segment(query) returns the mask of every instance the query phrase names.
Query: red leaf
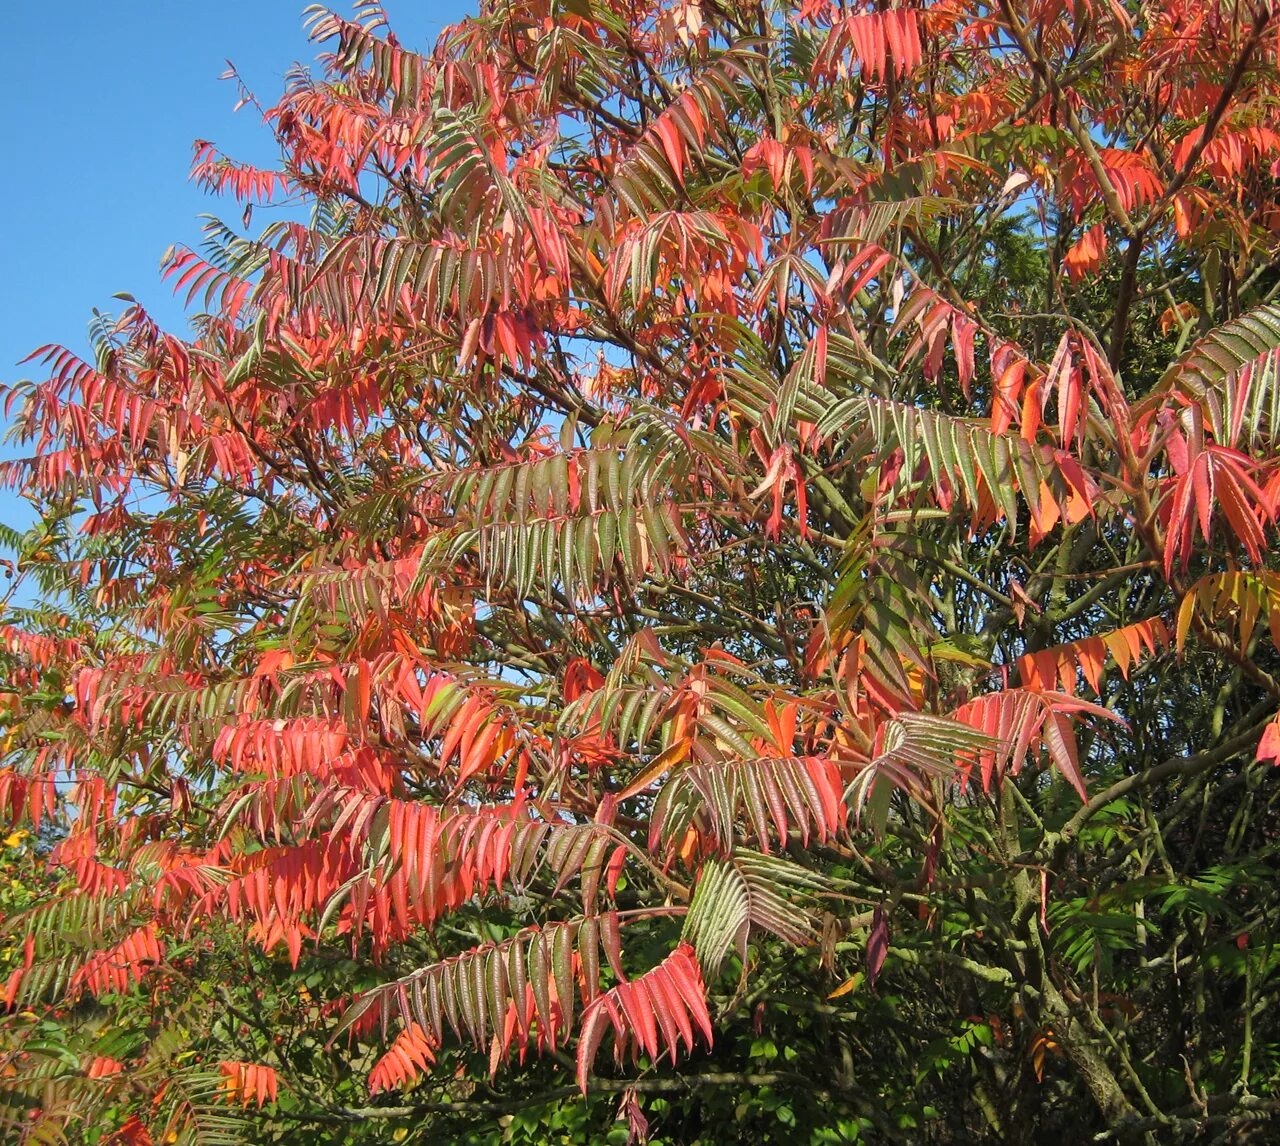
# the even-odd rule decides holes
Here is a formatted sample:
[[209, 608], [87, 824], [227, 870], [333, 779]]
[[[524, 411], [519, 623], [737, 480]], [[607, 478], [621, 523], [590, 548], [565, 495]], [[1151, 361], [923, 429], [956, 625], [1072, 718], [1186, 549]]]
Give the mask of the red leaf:
[[1280, 721], [1273, 721], [1266, 726], [1255, 753], [1257, 761], [1280, 764]]
[[866, 952], [866, 973], [868, 985], [873, 986], [885, 962], [889, 947], [889, 933], [887, 917], [882, 904], [877, 906], [873, 913], [872, 925], [868, 937]]
[[582, 1093], [587, 1094], [587, 1079], [610, 1019], [610, 1014], [605, 1003], [605, 996], [601, 995], [584, 1012], [580, 1030], [576, 1058], [577, 1083]]
[[1101, 266], [1107, 245], [1105, 227], [1100, 223], [1087, 229], [1066, 253], [1063, 259], [1063, 266], [1072, 281], [1078, 281]]
[[1046, 718], [1043, 728], [1043, 736], [1051, 761], [1058, 770], [1074, 787], [1083, 801], [1087, 801], [1087, 793], [1080, 767], [1076, 739], [1069, 719], [1064, 715], [1054, 712]]
[[693, 1045], [692, 1031], [695, 1024], [710, 1046], [713, 1035], [700, 968], [689, 943], [681, 943], [663, 962], [638, 978], [618, 985], [596, 997], [584, 1010], [577, 1054], [577, 1082], [583, 1093], [607, 1023], [612, 1023], [615, 1035], [615, 1052], [620, 1058], [629, 1046], [656, 1059], [665, 1047], [675, 1061], [677, 1032], [691, 1050]]
[[276, 1073], [272, 1067], [260, 1064], [230, 1061], [223, 1061], [219, 1066], [228, 1100], [246, 1106], [253, 1104], [260, 1108], [267, 1103], [276, 1101], [278, 1090], [278, 1081]]

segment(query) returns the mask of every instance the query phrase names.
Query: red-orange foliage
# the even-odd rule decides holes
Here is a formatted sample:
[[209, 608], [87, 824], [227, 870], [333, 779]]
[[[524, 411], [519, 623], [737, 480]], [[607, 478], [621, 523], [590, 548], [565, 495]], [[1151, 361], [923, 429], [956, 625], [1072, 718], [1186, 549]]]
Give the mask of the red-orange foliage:
[[[0, 806], [11, 821], [58, 824], [64, 895], [96, 904], [95, 946], [54, 977], [60, 952], [38, 913], [5, 997], [11, 1007], [120, 993], [174, 974], [165, 953], [231, 930], [295, 966], [313, 949], [429, 964], [349, 1001], [347, 1032], [367, 1038], [370, 1015], [399, 1032], [368, 1078], [373, 1092], [407, 1085], [457, 1039], [500, 1061], [580, 1037], [576, 1073], [585, 1090], [602, 1034], [611, 1027], [618, 1059], [693, 1053], [727, 1018], [706, 1003], [721, 958], [769, 935], [794, 948], [818, 944], [825, 864], [892, 828], [894, 801], [913, 800], [931, 884], [949, 807], [1045, 765], [1086, 799], [1128, 731], [1103, 692], [1108, 656], [1126, 681], [1166, 650], [1180, 602], [1179, 644], [1191, 628], [1275, 703], [1276, 682], [1219, 622], [1275, 605], [1255, 588], [1203, 592], [1195, 577], [1259, 574], [1274, 540], [1280, 483], [1273, 444], [1280, 312], [1220, 295], [1197, 340], [1161, 378], [1144, 375], [1156, 310], [1169, 338], [1203, 317], [1142, 261], [1221, 250], [1243, 267], [1276, 251], [1279, 135], [1262, 121], [1276, 96], [1277, 21], [1266, 4], [1004, 4], [780, 5], [533, 0], [485, 7], [420, 56], [379, 31], [377, 14], [312, 16], [311, 33], [329, 48], [319, 77], [296, 77], [266, 119], [282, 150], [280, 170], [256, 171], [199, 142], [194, 177], [238, 202], [301, 201], [315, 213], [251, 237], [214, 225], [207, 251], [175, 250], [165, 273], [201, 315], [188, 338], [162, 332], [137, 304], [101, 331], [94, 362], [52, 345], [32, 356], [47, 378], [10, 388], [6, 404], [30, 453], [0, 474], [44, 509], [57, 556], [28, 556], [64, 604], [21, 614], [2, 630], [11, 683]], [[1001, 251], [983, 237], [1022, 202], [1041, 212], [1045, 315], [1000, 292]], [[478, 910], [508, 928], [505, 937], [428, 959], [418, 941], [446, 917]], [[236, 1102], [276, 1101], [272, 1066], [222, 1061]], [[1091, 327], [1069, 300], [1107, 274], [1106, 328]], [[874, 976], [888, 952], [888, 908], [876, 914]], [[1092, 577], [1112, 594], [1062, 611]], [[650, 938], [644, 966], [628, 950], [633, 928]], [[94, 1057], [91, 1079], [130, 1067]]]

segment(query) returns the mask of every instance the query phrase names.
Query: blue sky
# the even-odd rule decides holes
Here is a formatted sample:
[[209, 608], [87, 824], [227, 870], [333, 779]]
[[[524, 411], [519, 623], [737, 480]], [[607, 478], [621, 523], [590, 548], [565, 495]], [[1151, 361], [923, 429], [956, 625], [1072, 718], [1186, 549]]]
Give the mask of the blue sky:
[[[313, 60], [317, 48], [305, 39], [301, 19], [307, 0], [60, 0], [47, 6], [29, 3], [5, 5], [6, 65], [0, 72], [0, 139], [7, 175], [0, 183], [0, 381], [35, 375], [38, 364], [19, 367], [16, 362], [42, 343], [57, 342], [87, 353], [87, 326], [93, 308], [119, 310], [114, 293], [130, 292], [169, 329], [183, 329], [182, 308], [158, 276], [159, 260], [170, 244], [199, 242], [201, 213], [238, 217], [234, 203], [208, 197], [188, 182], [192, 140], [210, 139], [235, 158], [267, 164], [273, 156], [271, 139], [251, 106], [232, 113], [238, 98], [234, 84], [218, 79], [231, 59], [265, 107], [274, 103], [290, 65]], [[407, 46], [429, 47], [444, 26], [474, 9], [476, 0], [383, 0], [394, 30]], [[0, 521], [16, 527], [29, 524], [28, 506], [0, 490]]]

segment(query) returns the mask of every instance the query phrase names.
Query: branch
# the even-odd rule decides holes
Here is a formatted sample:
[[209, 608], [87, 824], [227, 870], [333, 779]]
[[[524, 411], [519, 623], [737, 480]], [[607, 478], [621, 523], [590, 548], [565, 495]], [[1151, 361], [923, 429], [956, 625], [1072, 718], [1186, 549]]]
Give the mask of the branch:
[[[432, 1114], [500, 1114], [546, 1105], [563, 1099], [580, 1097], [578, 1086], [563, 1086], [528, 1097], [487, 1101], [449, 1101], [420, 1103], [398, 1106], [338, 1107], [328, 1111], [276, 1111], [275, 1117], [303, 1123], [339, 1124], [374, 1119], [396, 1119]], [[596, 1093], [619, 1093], [629, 1090], [645, 1093], [674, 1092], [704, 1086], [730, 1086], [761, 1087], [786, 1082], [808, 1081], [795, 1074], [779, 1072], [756, 1073], [710, 1072], [698, 1075], [626, 1080], [592, 1079], [591, 1090]]]
[[1020, 51], [1031, 65], [1063, 113], [1072, 136], [1084, 155], [1098, 182], [1101, 194], [1108, 211], [1125, 236], [1133, 239], [1138, 233], [1114, 186], [1089, 133], [1078, 117], [1070, 101], [1063, 98], [1061, 88], [1049, 64], [1040, 54], [1028, 38], [1025, 27], [1008, 0], [1000, 0], [1000, 9]]
[[1203, 1105], [1191, 1105], [1159, 1116], [1123, 1120], [1094, 1136], [1093, 1141], [1126, 1140], [1128, 1136], [1140, 1132], [1161, 1129], [1174, 1130], [1191, 1136], [1201, 1131], [1211, 1124], [1242, 1119], [1253, 1121], [1268, 1119], [1280, 1110], [1280, 1103], [1264, 1098], [1227, 1093], [1208, 1096]]
[[1091, 798], [1064, 826], [1059, 832], [1046, 834], [1043, 847], [1034, 852], [1017, 857], [1016, 863], [1032, 863], [1044, 859], [1046, 849], [1052, 848], [1053, 855], [1052, 866], [1057, 867], [1066, 849], [1078, 836], [1094, 815], [1109, 804], [1136, 789], [1146, 787], [1172, 777], [1192, 777], [1235, 756], [1254, 745], [1264, 729], [1274, 716], [1270, 703], [1264, 702], [1253, 709], [1247, 718], [1255, 718], [1260, 710], [1268, 714], [1242, 732], [1214, 748], [1195, 755], [1174, 757], [1146, 770], [1127, 776]]

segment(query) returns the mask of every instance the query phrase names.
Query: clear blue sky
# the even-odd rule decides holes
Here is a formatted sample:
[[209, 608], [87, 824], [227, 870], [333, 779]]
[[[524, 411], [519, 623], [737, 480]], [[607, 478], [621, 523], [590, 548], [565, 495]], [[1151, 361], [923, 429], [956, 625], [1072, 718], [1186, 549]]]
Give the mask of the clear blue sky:
[[[266, 107], [275, 102], [291, 63], [312, 61], [317, 50], [302, 34], [303, 0], [54, 0], [4, 5], [7, 61], [0, 73], [0, 139], [6, 176], [0, 183], [0, 381], [32, 376], [38, 364], [18, 368], [17, 361], [41, 344], [56, 342], [87, 353], [87, 324], [94, 307], [113, 313], [122, 306], [111, 295], [126, 291], [141, 301], [168, 329], [183, 329], [182, 309], [158, 276], [159, 259], [170, 244], [199, 242], [201, 213], [223, 214], [230, 223], [239, 215], [233, 202], [209, 198], [188, 182], [192, 140], [210, 139], [235, 158], [265, 164], [273, 155], [270, 136], [250, 106], [232, 114], [238, 97], [233, 83], [218, 80], [230, 58]], [[394, 29], [407, 46], [430, 47], [443, 27], [476, 7], [476, 0], [383, 0]], [[14, 527], [28, 524], [27, 504], [0, 490], [0, 520]]]

